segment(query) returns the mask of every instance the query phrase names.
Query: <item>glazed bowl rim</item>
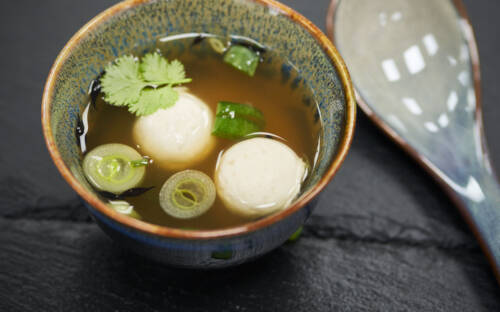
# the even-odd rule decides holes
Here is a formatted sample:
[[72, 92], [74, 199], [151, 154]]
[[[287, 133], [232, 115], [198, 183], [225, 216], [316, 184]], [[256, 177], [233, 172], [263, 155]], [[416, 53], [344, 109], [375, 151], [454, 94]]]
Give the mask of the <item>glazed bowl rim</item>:
[[309, 191], [305, 193], [290, 207], [267, 217], [238, 226], [214, 230], [185, 230], [166, 227], [145, 222], [123, 215], [111, 209], [93, 194], [85, 189], [73, 175], [65, 164], [57, 147], [52, 133], [51, 120], [51, 107], [55, 83], [63, 64], [82, 39], [88, 34], [117, 14], [142, 4], [150, 2], [150, 0], [126, 0], [111, 7], [99, 14], [82, 27], [66, 44], [57, 57], [51, 69], [46, 82], [42, 100], [42, 128], [46, 144], [54, 163], [65, 180], [82, 198], [100, 213], [125, 226], [135, 230], [157, 236], [179, 239], [188, 239], [192, 240], [226, 238], [245, 234], [262, 229], [280, 221], [291, 215], [303, 207], [322, 191], [335, 175], [345, 158], [352, 142], [356, 115], [356, 105], [353, 87], [345, 63], [331, 41], [310, 21], [292, 9], [274, 0], [248, 0], [277, 10], [280, 14], [285, 16], [305, 29], [320, 45], [327, 56], [332, 62], [341, 80], [346, 102], [346, 122], [342, 139], [330, 165], [322, 177]]

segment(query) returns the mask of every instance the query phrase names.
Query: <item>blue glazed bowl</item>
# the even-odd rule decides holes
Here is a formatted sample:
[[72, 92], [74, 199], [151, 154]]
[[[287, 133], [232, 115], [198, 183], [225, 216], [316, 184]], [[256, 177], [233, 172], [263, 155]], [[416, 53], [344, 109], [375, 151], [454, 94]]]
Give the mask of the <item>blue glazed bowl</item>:
[[[270, 0], [129, 0], [118, 4], [97, 16], [82, 28], [66, 45], [54, 63], [45, 86], [42, 104], [42, 126], [49, 151], [57, 167], [65, 179], [86, 202], [89, 210], [101, 228], [114, 239], [128, 249], [145, 256], [170, 265], [195, 268], [223, 267], [238, 264], [262, 255], [285, 242], [304, 222], [311, 213], [319, 193], [333, 177], [347, 154], [353, 135], [356, 109], [353, 90], [347, 70], [341, 57], [326, 36], [309, 21], [293, 10], [277, 2]], [[87, 88], [108, 63], [120, 55], [148, 51], [159, 37], [192, 32], [212, 33], [219, 35], [238, 35], [251, 38], [269, 47], [292, 63], [297, 69], [300, 77], [287, 77], [289, 85], [300, 83], [307, 84], [313, 91], [314, 100], [319, 106], [320, 115], [316, 118], [321, 125], [320, 150], [317, 165], [305, 185], [299, 198], [287, 210], [238, 227], [206, 231], [194, 231], [169, 228], [146, 223], [120, 214], [109, 208], [100, 200], [84, 177], [81, 165], [81, 154], [75, 140], [75, 129], [78, 118], [88, 100]]]

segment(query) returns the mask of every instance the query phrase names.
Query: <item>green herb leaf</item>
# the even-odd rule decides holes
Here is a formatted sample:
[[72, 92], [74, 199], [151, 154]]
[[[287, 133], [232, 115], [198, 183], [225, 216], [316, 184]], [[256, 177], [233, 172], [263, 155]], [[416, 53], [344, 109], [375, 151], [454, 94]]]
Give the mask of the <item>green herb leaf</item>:
[[155, 112], [159, 109], [164, 109], [173, 106], [177, 101], [179, 97], [178, 92], [169, 86], [166, 86], [158, 88], [150, 88], [142, 90], [139, 100], [135, 103], [128, 106], [129, 111], [139, 116], [144, 116], [149, 115]]
[[180, 61], [176, 60], [173, 60], [169, 65], [169, 66], [166, 73], [166, 77], [167, 77], [171, 80], [170, 84], [176, 84], [187, 83], [192, 81], [192, 79], [188, 78], [185, 77], [185, 70], [183, 65]]
[[190, 82], [191, 78], [186, 78], [183, 64], [177, 60], [169, 62], [158, 53], [149, 53], [144, 56], [140, 62], [135, 58], [131, 56], [123, 56], [117, 59], [114, 63], [107, 66], [104, 75], [101, 79], [102, 90], [105, 95], [105, 99], [109, 104], [117, 106], [127, 106], [130, 112], [140, 116], [148, 115], [153, 113], [160, 109], [167, 108], [175, 104], [179, 97], [178, 92], [171, 87], [174, 85]]
[[172, 85], [177, 84], [186, 83], [191, 81], [191, 79], [186, 79], [184, 67], [182, 63], [177, 60], [172, 61], [170, 63], [158, 53], [151, 53], [146, 55], [142, 58], [142, 62], [140, 66], [141, 71], [145, 80], [150, 83], [156, 85], [160, 85], [167, 84]]
[[116, 106], [126, 106], [137, 102], [140, 96], [141, 91], [147, 84], [142, 79], [139, 69], [139, 64], [133, 56], [123, 56], [115, 61], [115, 63], [107, 66], [105, 70], [105, 74], [101, 79], [101, 88], [105, 95], [105, 100], [109, 103]]

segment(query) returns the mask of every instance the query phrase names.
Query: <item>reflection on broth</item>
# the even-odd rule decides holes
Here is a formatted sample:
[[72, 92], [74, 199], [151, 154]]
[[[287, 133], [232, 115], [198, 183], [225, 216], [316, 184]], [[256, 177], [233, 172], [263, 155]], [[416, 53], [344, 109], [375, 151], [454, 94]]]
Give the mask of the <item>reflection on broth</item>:
[[[95, 107], [90, 107], [88, 114], [88, 127], [85, 138], [87, 152], [105, 144], [117, 143], [132, 147], [142, 156], [151, 157], [142, 161], [146, 163], [144, 175], [135, 187], [155, 187], [137, 196], [116, 199], [123, 211], [130, 211], [127, 201], [143, 221], [170, 227], [198, 230], [224, 228], [244, 224], [263, 214], [236, 213], [243, 206], [228, 207], [228, 197], [233, 196], [238, 190], [217, 191], [213, 204], [202, 215], [191, 218], [177, 218], [166, 213], [158, 200], [165, 181], [177, 173], [186, 169], [200, 171], [220, 186], [224, 184], [219, 180], [233, 177], [230, 170], [216, 175], [216, 165], [229, 149], [236, 159], [250, 158], [247, 163], [252, 165], [252, 159], [259, 158], [265, 159], [266, 154], [272, 150], [281, 161], [257, 166], [268, 173], [256, 177], [248, 170], [231, 167], [241, 181], [226, 181], [228, 185], [250, 184], [254, 182], [256, 188], [267, 183], [275, 170], [284, 170], [282, 181], [271, 186], [276, 193], [288, 185], [290, 179], [297, 178], [301, 184], [307, 171], [311, 169], [318, 148], [319, 124], [313, 120], [318, 108], [309, 102], [306, 106], [303, 99], [311, 99], [310, 90], [297, 81], [298, 74], [293, 72], [288, 80], [283, 76], [282, 67], [286, 62], [271, 51], [263, 51], [262, 47], [238, 37], [237, 46], [250, 48], [258, 57], [254, 76], [251, 68], [237, 69], [238, 64], [229, 65], [227, 47], [223, 55], [218, 52], [219, 44], [207, 40], [208, 35], [189, 34], [159, 40], [157, 46], [162, 55], [169, 60], [177, 59], [184, 65], [186, 74], [192, 81], [181, 86], [196, 101], [205, 102], [210, 112], [210, 132], [217, 123], [216, 111], [219, 102], [228, 103], [227, 107], [231, 108], [232, 103], [248, 104], [235, 107], [233, 113], [240, 114], [255, 124], [262, 118], [262, 127], [256, 132], [237, 139], [223, 131], [233, 128], [226, 125], [221, 126], [222, 135], [209, 134], [212, 142], [195, 152], [204, 157], [196, 157], [177, 168], [154, 156], [143, 137], [138, 138], [133, 132], [140, 122], [147, 121], [153, 117], [137, 117], [125, 108], [110, 105], [104, 101], [102, 92], [96, 99]], [[193, 183], [175, 187], [176, 196], [169, 198], [175, 201], [177, 195], [184, 196], [180, 202], [189, 209], [189, 205], [196, 204], [197, 196], [205, 191], [204, 187]], [[242, 141], [257, 140], [263, 138], [280, 143], [263, 145], [247, 144], [251, 149], [238, 149], [237, 143]], [[252, 197], [247, 194], [236, 200], [251, 205]], [[110, 161], [105, 170], [113, 170], [121, 163]], [[278, 168], [285, 162], [296, 165], [297, 169]], [[162, 131], [172, 131], [168, 126], [176, 122], [174, 117], [168, 125], [162, 124]], [[268, 195], [260, 193], [253, 198], [262, 202]], [[163, 133], [154, 133], [161, 141]], [[193, 121], [188, 115], [183, 123]], [[153, 147], [163, 147], [154, 142]], [[244, 109], [246, 113], [240, 113], [238, 109]], [[192, 127], [197, 129], [198, 121]], [[218, 38], [223, 43], [229, 41]], [[180, 91], [180, 100], [184, 91]], [[234, 53], [242, 52], [234, 49]], [[226, 196], [221, 198], [221, 192]]]

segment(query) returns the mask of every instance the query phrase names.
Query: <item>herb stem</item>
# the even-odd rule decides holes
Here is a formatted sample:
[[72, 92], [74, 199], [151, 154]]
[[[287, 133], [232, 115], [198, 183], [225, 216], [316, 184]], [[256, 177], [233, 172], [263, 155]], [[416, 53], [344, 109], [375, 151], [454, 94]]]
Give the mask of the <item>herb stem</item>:
[[135, 168], [136, 167], [147, 166], [149, 163], [149, 159], [145, 158], [142, 158], [142, 159], [130, 161], [130, 165]]
[[173, 85], [178, 84], [190, 83], [193, 80], [190, 78], [184, 78], [186, 79], [179, 80], [174, 83], [173, 84]]

